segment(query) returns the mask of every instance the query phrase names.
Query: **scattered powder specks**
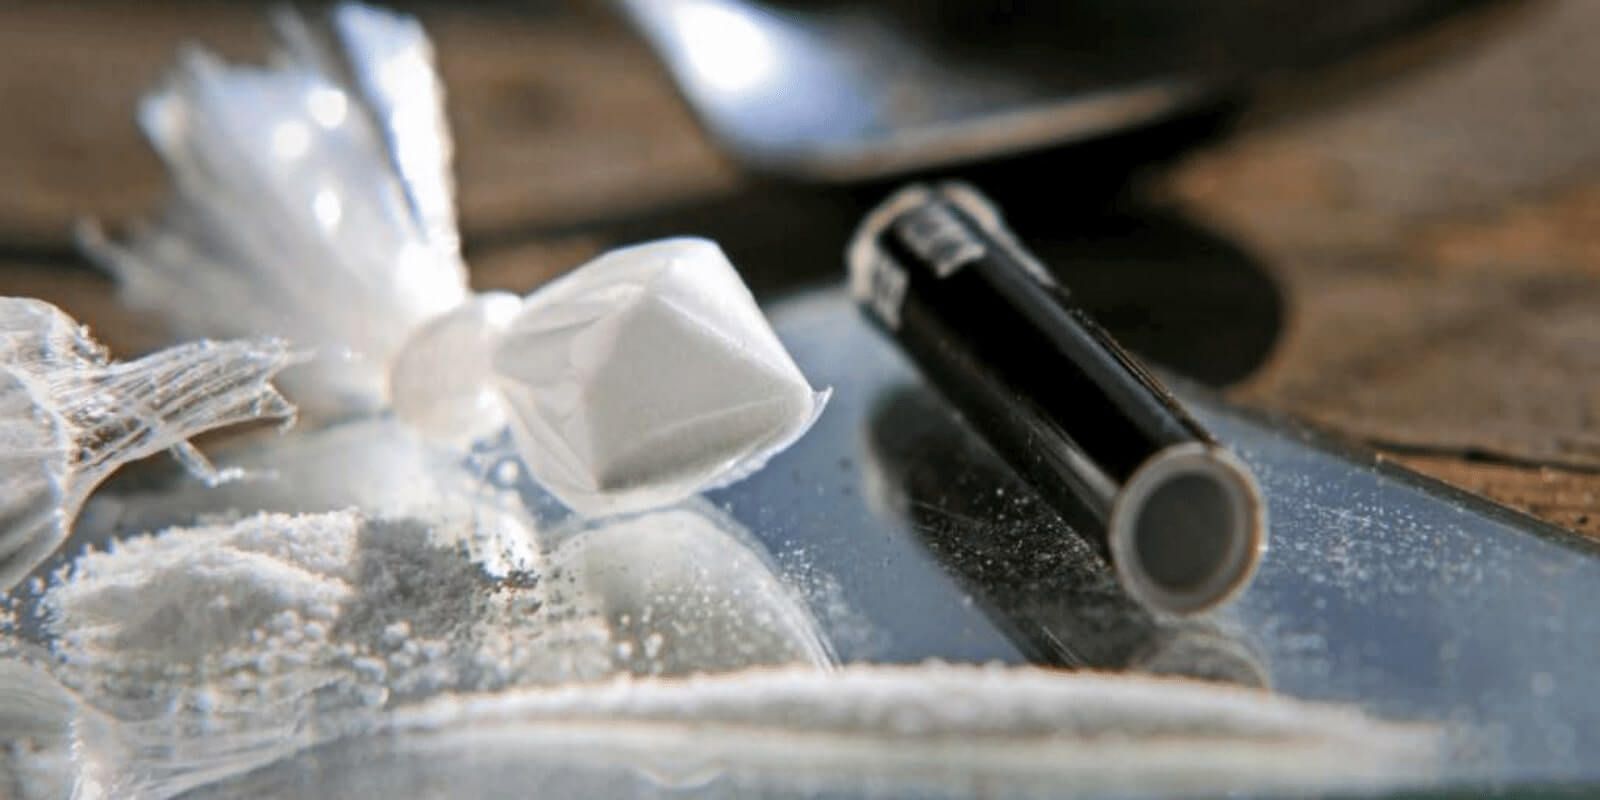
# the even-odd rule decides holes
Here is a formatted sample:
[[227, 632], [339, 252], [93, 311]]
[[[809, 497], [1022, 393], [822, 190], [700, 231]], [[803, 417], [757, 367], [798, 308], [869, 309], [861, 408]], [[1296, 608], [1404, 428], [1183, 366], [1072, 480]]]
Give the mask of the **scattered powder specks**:
[[809, 608], [778, 576], [772, 567], [731, 521], [708, 509], [675, 508], [579, 531], [550, 554], [552, 597], [568, 597], [574, 610], [606, 619], [619, 642], [615, 657], [631, 673], [665, 675], [729, 671], [753, 665], [796, 664], [823, 667], [833, 664], [833, 653]]

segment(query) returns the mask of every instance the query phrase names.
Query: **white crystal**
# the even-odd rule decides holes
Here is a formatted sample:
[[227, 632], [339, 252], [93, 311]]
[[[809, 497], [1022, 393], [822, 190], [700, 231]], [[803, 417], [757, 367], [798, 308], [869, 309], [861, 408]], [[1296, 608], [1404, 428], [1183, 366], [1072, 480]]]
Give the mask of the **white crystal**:
[[521, 313], [495, 347], [493, 363], [522, 458], [535, 478], [565, 504], [585, 514], [619, 513], [660, 506], [747, 475], [802, 434], [819, 414], [827, 394], [813, 391], [761, 313], [749, 291], [718, 246], [705, 239], [678, 238], [616, 250], [595, 259], [529, 296]]

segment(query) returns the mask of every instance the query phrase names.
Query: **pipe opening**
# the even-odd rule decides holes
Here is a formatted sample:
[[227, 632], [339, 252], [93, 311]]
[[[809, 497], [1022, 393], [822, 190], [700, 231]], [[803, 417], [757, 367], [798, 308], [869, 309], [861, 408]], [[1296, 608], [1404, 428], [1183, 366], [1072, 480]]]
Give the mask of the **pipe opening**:
[[1248, 582], [1262, 549], [1264, 537], [1260, 495], [1244, 466], [1225, 453], [1199, 445], [1183, 445], [1161, 452], [1140, 469], [1124, 488], [1114, 505], [1110, 528], [1112, 557], [1124, 585], [1138, 600], [1157, 609], [1180, 614], [1195, 613], [1217, 605]]
[[1228, 496], [1228, 489], [1213, 478], [1199, 473], [1179, 474], [1161, 484], [1148, 495], [1133, 524], [1134, 546], [1140, 563], [1150, 578], [1164, 590], [1176, 593], [1191, 593], [1202, 590], [1209, 581], [1226, 569], [1229, 560], [1233, 533], [1240, 525], [1235, 507]]

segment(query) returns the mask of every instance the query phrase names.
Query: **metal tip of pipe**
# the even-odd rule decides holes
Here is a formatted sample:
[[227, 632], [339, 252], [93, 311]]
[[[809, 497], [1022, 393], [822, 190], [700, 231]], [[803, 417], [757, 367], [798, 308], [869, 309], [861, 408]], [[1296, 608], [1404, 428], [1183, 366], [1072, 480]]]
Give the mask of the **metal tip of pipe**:
[[1109, 520], [1109, 548], [1123, 586], [1139, 601], [1154, 609], [1176, 614], [1194, 614], [1214, 608], [1248, 585], [1266, 547], [1265, 511], [1260, 491], [1248, 467], [1223, 449], [1199, 443], [1185, 443], [1161, 450], [1137, 470], [1115, 500]]

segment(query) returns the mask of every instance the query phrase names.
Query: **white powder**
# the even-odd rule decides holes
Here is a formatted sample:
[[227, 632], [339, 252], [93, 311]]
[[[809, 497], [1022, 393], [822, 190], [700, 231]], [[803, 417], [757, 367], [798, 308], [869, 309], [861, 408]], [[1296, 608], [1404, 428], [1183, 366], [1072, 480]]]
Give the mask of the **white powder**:
[[[59, 665], [53, 671], [74, 693], [52, 691], [39, 674], [22, 682], [39, 709], [25, 717], [41, 749], [23, 752], [31, 786], [60, 786], [59, 769], [91, 776], [104, 797], [165, 797], [202, 787], [221, 796], [276, 795], [312, 785], [327, 796], [476, 794], [513, 785], [591, 790], [623, 780], [660, 788], [716, 782], [735, 791], [990, 790], [1221, 791], [1389, 785], [1431, 778], [1450, 755], [1440, 729], [1378, 721], [1353, 709], [1306, 703], [1272, 694], [1188, 681], [996, 667], [849, 667], [833, 671], [813, 621], [728, 521], [702, 509], [679, 509], [607, 524], [552, 532], [561, 541], [539, 565], [544, 574], [490, 577], [440, 531], [416, 520], [374, 520], [352, 511], [294, 516], [270, 514], [132, 539], [82, 557], [48, 589], [45, 600]], [[54, 706], [80, 735], [58, 741], [45, 731]], [[51, 699], [80, 696], [94, 711]], [[750, 669], [785, 662], [806, 668]]]
[[927, 664], [913, 667], [852, 666], [830, 674], [807, 670], [757, 670], [676, 680], [622, 679], [602, 684], [511, 691], [489, 696], [449, 696], [393, 713], [385, 721], [386, 736], [340, 742], [222, 787], [207, 796], [258, 796], [310, 785], [329, 796], [367, 798], [399, 791], [415, 797], [498, 796], [511, 787], [532, 787], [557, 796], [675, 796], [688, 788], [709, 796], [1058, 796], [1062, 791], [1095, 796], [1285, 795], [1403, 787], [1435, 779], [1451, 757], [1449, 736], [1437, 726], [1388, 723], [1350, 709], [1195, 681], [1014, 668]]
[[989, 733], [1012, 739], [1203, 739], [1271, 742], [1286, 745], [1309, 742], [1387, 749], [1408, 756], [1431, 752], [1439, 729], [1428, 725], [1383, 723], [1351, 707], [1312, 703], [1263, 691], [1201, 681], [1141, 675], [1062, 671], [1031, 667], [960, 665], [931, 662], [912, 667], [857, 665], [830, 673], [779, 668], [654, 682], [625, 678], [594, 685], [506, 692], [493, 696], [446, 696], [391, 716], [390, 729], [437, 729], [459, 724], [525, 723], [543, 719], [685, 723], [883, 737], [906, 744]]
[[469, 534], [417, 518], [374, 519], [351, 510], [297, 515], [270, 513], [116, 541], [105, 551], [89, 551], [56, 576], [41, 602], [55, 658], [54, 675], [98, 714], [115, 721], [114, 735], [95, 747], [97, 774], [122, 787], [160, 797], [271, 761], [321, 741], [371, 728], [386, 710], [443, 693], [482, 692], [593, 681], [620, 674], [676, 675], [770, 664], [831, 665], [831, 658], [808, 612], [727, 520], [702, 510], [677, 509], [599, 526], [574, 528], [539, 568], [492, 576], [468, 555]]
[[238, 448], [218, 450], [220, 458], [253, 478], [210, 488], [187, 482], [162, 491], [103, 495], [91, 501], [78, 528], [78, 535], [90, 541], [109, 539], [124, 531], [156, 530], [190, 523], [198, 513], [229, 514], [257, 512], [314, 513], [354, 508], [371, 510], [385, 517], [428, 520], [431, 535], [439, 546], [466, 547], [468, 557], [496, 577], [538, 569], [536, 526], [520, 497], [486, 483], [455, 451], [429, 447], [393, 417], [379, 417], [318, 429], [296, 430], [264, 442], [242, 442]]
[[[455, 547], [441, 546], [431, 527], [414, 519], [369, 519], [354, 511], [293, 516], [265, 513], [228, 523], [116, 541], [108, 552], [86, 552], [45, 596], [44, 604], [64, 680], [122, 720], [148, 718], [173, 708], [246, 713], [316, 700], [323, 710], [375, 706], [444, 689], [490, 690], [522, 683], [557, 682], [609, 674], [609, 635], [599, 623], [553, 626], [538, 613], [545, 600], [534, 579], [493, 579]], [[543, 635], [548, 640], [536, 651], [525, 644]]]

